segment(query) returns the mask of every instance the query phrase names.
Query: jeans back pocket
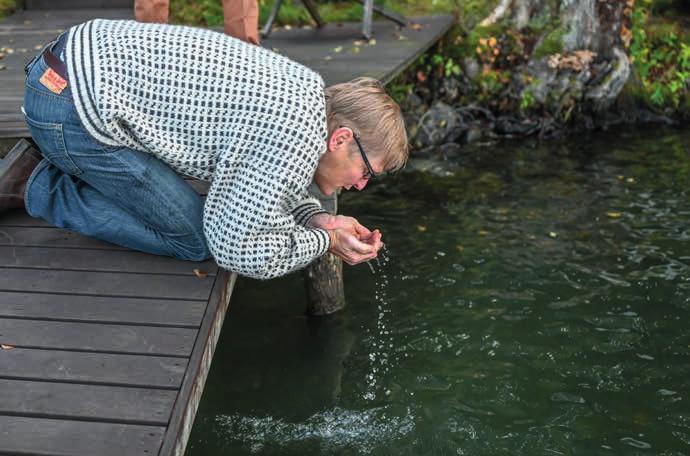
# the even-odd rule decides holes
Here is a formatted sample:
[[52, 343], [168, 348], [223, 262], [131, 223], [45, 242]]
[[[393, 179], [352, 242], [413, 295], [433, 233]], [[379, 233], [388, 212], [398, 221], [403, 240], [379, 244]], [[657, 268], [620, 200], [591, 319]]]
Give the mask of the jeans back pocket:
[[44, 157], [52, 164], [66, 173], [72, 175], [80, 175], [82, 172], [76, 165], [70, 157], [66, 149], [62, 124], [56, 123], [48, 123], [36, 121], [25, 115], [26, 120], [32, 137], [38, 146]]

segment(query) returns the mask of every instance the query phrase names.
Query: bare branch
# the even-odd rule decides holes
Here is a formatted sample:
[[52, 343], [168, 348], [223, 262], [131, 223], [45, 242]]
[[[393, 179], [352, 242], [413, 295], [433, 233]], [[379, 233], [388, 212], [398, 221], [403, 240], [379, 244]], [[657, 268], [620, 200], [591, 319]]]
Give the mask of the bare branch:
[[501, 0], [500, 4], [495, 8], [493, 12], [480, 23], [480, 26], [486, 26], [490, 25], [494, 23], [503, 17], [510, 6], [513, 0]]

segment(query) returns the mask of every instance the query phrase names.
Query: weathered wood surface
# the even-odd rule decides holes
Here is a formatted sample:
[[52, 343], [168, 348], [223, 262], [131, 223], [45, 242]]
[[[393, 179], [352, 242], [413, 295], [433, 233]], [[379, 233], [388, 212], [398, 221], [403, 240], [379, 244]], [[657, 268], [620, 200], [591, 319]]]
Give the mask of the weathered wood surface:
[[[31, 218], [22, 210], [0, 215], [0, 342], [4, 347], [0, 352], [0, 454], [143, 455], [168, 454], [159, 452], [164, 444], [183, 450], [202, 390], [225, 313], [235, 275], [221, 269], [213, 261], [189, 262], [141, 253], [49, 226], [44, 222]], [[194, 185], [201, 194], [207, 186], [202, 183]], [[193, 269], [204, 270], [207, 274], [199, 278]]]
[[[449, 16], [410, 18], [421, 27], [400, 29], [390, 21], [376, 21], [372, 29], [377, 44], [370, 45], [361, 41], [361, 23], [329, 24], [320, 29], [310, 28], [277, 29], [261, 44], [266, 48], [285, 55], [319, 72], [328, 84], [343, 82], [359, 76], [371, 76], [387, 83], [430, 46], [450, 27], [453, 19]], [[0, 71], [0, 137], [27, 137], [28, 132], [20, 110], [23, 98], [24, 66], [38, 51], [44, 45], [70, 26], [96, 17], [116, 19], [133, 18], [132, 9], [101, 9], [60, 10], [39, 10], [21, 11], [0, 22], [0, 48], [10, 48], [14, 52], [6, 55], [0, 62], [6, 68]]]

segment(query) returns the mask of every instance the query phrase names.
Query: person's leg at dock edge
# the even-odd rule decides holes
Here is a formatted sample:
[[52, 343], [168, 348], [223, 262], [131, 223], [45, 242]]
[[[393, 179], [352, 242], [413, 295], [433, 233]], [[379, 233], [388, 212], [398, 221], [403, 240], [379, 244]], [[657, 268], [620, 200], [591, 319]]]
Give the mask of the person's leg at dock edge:
[[[24, 105], [25, 116], [31, 135], [45, 158], [37, 165], [28, 179], [24, 195], [24, 204], [29, 215], [44, 219], [53, 225], [144, 252], [197, 261], [210, 257], [202, 226], [203, 199], [175, 171], [152, 155], [125, 147], [107, 146], [96, 141], [83, 127], [73, 102], [71, 90], [66, 81], [46, 61], [47, 57], [39, 57], [27, 66]], [[52, 49], [54, 55], [58, 55], [66, 39], [64, 35]]]
[[[224, 32], [228, 35], [256, 45], [259, 45], [258, 23], [259, 15], [258, 4], [258, 0], [222, 0], [224, 19]], [[135, 19], [139, 22], [167, 23], [169, 16], [169, 0], [134, 0]]]

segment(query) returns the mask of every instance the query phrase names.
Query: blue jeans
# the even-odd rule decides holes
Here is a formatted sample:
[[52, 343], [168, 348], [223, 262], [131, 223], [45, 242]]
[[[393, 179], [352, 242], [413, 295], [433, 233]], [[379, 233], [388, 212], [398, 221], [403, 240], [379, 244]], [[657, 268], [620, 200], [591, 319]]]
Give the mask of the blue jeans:
[[31, 216], [41, 218], [53, 225], [143, 252], [189, 260], [201, 261], [210, 257], [202, 226], [203, 200], [190, 185], [171, 168], [151, 154], [127, 148], [104, 145], [93, 138], [84, 128], [77, 114], [69, 86], [59, 94], [52, 93], [38, 81], [48, 67], [43, 58], [38, 57], [27, 66], [24, 105], [26, 119], [31, 135], [45, 157], [32, 173], [26, 186], [25, 199], [26, 210]]

